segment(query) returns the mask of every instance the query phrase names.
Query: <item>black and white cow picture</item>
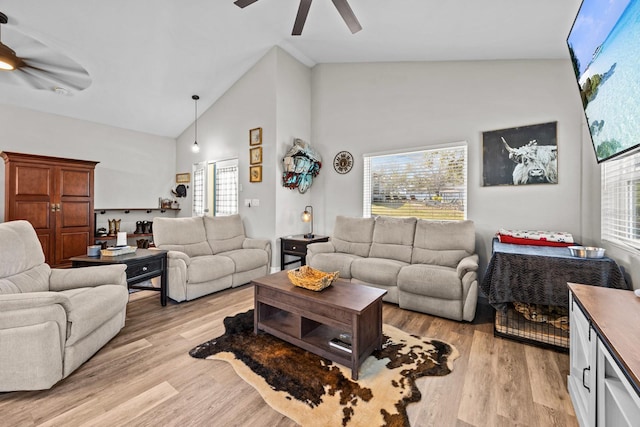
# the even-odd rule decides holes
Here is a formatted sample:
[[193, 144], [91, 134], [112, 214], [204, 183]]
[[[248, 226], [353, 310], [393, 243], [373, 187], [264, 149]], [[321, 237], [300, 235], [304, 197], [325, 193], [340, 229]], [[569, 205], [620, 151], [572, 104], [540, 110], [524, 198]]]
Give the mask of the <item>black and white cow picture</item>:
[[558, 150], [556, 134], [557, 121], [541, 124], [483, 132], [483, 186], [504, 185], [558, 184]]
[[519, 148], [511, 148], [502, 136], [501, 138], [509, 154], [509, 159], [516, 163], [512, 176], [514, 185], [537, 183], [557, 183], [558, 178], [557, 167], [557, 146], [537, 146], [536, 140], [532, 140], [526, 145]]

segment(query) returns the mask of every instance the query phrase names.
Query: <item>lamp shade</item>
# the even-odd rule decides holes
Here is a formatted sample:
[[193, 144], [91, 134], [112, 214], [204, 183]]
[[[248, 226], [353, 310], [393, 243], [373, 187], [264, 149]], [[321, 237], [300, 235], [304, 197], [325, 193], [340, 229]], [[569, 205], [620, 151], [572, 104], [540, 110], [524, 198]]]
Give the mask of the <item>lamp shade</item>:
[[312, 206], [306, 206], [301, 216], [301, 220], [304, 222], [310, 222], [311, 224], [310, 232], [309, 233], [304, 235], [305, 238], [312, 238], [314, 237], [313, 230], [313, 210]]

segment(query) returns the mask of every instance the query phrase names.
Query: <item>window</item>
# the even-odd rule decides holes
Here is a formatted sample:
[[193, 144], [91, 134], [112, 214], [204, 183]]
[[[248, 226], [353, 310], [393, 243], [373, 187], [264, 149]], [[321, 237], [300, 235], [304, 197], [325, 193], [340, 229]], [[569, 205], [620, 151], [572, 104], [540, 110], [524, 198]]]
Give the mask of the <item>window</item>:
[[219, 216], [230, 215], [238, 213], [238, 162], [236, 158], [230, 160], [206, 162], [194, 164], [193, 173], [193, 216], [199, 216], [210, 215]]
[[213, 210], [215, 216], [231, 215], [238, 213], [238, 169], [237, 160], [217, 163], [214, 166], [214, 203]]
[[466, 218], [467, 198], [467, 142], [462, 142], [443, 146], [406, 152], [374, 154], [364, 154], [364, 173], [363, 216], [379, 215], [405, 217], [414, 217], [441, 220], [460, 220]]
[[601, 239], [619, 243], [627, 244], [640, 249], [640, 152], [630, 156], [615, 160], [604, 162], [602, 166], [601, 182], [602, 186], [601, 197]]
[[205, 180], [204, 178], [206, 169], [205, 168], [206, 163], [202, 163], [194, 165], [193, 180], [193, 216], [203, 216], [205, 208], [204, 206], [205, 184]]

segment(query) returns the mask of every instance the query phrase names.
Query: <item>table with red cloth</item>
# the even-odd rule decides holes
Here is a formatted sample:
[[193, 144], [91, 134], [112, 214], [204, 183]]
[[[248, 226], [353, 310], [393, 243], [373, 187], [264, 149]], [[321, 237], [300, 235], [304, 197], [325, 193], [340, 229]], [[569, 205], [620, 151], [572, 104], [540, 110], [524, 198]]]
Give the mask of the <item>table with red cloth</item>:
[[622, 289], [630, 289], [617, 263], [608, 257], [600, 258], [578, 258], [571, 255], [567, 247], [553, 247], [502, 243], [493, 239], [493, 252], [481, 284], [481, 288], [491, 305], [498, 310], [505, 310], [508, 304], [513, 302], [568, 307], [568, 300], [567, 282]]

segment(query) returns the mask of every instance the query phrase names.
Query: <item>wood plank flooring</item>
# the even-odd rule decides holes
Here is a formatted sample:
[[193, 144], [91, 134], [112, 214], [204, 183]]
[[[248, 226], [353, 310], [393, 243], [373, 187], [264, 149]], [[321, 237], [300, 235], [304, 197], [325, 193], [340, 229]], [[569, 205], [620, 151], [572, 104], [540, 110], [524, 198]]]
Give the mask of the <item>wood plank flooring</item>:
[[[293, 422], [270, 408], [253, 389], [237, 376], [229, 364], [219, 361], [193, 359], [187, 354], [191, 348], [223, 333], [223, 318], [253, 308], [253, 287], [248, 285], [188, 302], [161, 307], [157, 292], [140, 292], [132, 295], [128, 306], [126, 326], [115, 338], [69, 377], [47, 391], [0, 393], [0, 426], [295, 426]], [[461, 355], [454, 363], [454, 371], [449, 376], [424, 378], [417, 381], [423, 397], [420, 402], [408, 406], [412, 426], [577, 426], [576, 420], [566, 386], [569, 363], [568, 355], [527, 345], [493, 336], [492, 311], [486, 303], [480, 303], [474, 323], [461, 323], [400, 309], [392, 304], [384, 304], [383, 321], [411, 333], [443, 340], [456, 346]]]

